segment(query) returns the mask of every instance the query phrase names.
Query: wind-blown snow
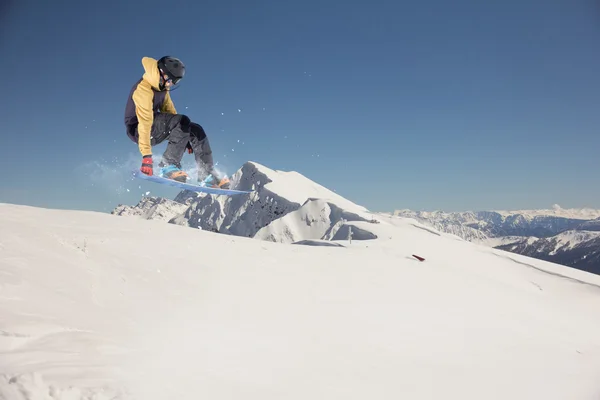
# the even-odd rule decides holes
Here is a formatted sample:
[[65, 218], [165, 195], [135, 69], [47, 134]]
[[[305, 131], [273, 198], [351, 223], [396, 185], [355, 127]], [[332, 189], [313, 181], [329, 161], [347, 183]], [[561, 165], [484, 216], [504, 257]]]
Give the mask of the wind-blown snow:
[[[0, 206], [0, 377], [0, 394], [9, 399], [61, 400], [174, 399], [428, 399], [437, 398], [484, 399], [597, 399], [600, 393], [600, 276], [469, 243], [404, 218], [380, 217], [380, 223], [357, 221], [346, 223], [376, 235], [374, 240], [339, 241], [344, 247], [300, 246], [218, 234], [152, 220], [81, 211], [52, 210], [4, 204]], [[412, 254], [426, 258], [418, 262]]]

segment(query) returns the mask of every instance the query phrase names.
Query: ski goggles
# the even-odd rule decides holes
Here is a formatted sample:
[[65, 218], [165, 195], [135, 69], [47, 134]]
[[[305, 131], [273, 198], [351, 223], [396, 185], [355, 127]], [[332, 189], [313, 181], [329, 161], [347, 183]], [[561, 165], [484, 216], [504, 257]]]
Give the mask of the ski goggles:
[[174, 77], [176, 78], [170, 78], [169, 76], [169, 80], [168, 78], [167, 82], [171, 82], [175, 85], [179, 83], [180, 82], [182, 78]]
[[179, 83], [180, 82], [182, 78], [180, 77], [170, 77], [167, 73], [163, 72], [162, 75], [163, 79], [165, 82], [166, 83], [171, 83], [175, 85]]

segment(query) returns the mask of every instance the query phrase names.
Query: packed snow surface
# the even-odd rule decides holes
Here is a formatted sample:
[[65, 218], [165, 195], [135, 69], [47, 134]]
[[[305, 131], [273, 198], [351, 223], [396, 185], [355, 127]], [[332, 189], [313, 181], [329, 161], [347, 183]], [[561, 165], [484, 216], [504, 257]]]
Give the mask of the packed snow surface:
[[[339, 247], [280, 243], [214, 233], [155, 220], [79, 211], [55, 210], [4, 204], [0, 206], [0, 399], [66, 400], [263, 399], [560, 399], [597, 400], [600, 396], [600, 276], [463, 241], [404, 217], [378, 216], [379, 223], [348, 221], [343, 224], [365, 234], [365, 240], [347, 241], [340, 233]], [[426, 258], [421, 263], [412, 254]]]

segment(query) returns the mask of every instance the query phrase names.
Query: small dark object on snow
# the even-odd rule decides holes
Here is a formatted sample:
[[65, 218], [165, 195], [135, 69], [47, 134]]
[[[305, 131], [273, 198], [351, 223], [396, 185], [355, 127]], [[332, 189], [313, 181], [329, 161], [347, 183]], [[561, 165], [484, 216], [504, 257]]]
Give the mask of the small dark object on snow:
[[412, 256], [416, 258], [417, 259], [422, 262], [422, 261], [426, 260], [424, 258], [413, 254]]

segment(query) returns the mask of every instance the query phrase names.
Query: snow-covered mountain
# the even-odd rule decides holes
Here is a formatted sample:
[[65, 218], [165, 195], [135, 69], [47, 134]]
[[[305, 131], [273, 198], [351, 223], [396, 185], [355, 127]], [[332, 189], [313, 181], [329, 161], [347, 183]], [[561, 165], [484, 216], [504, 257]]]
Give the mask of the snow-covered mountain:
[[[310, 239], [333, 240], [344, 240], [348, 234], [348, 222], [373, 222], [363, 213], [354, 213], [341, 209], [334, 203], [319, 199], [312, 199], [303, 204], [300, 208], [281, 217], [259, 230], [254, 237], [263, 240], [287, 243], [292, 243]], [[377, 238], [373, 233], [355, 228], [352, 237], [356, 240], [364, 240]]]
[[145, 219], [151, 219], [167, 221], [184, 212], [188, 206], [187, 204], [163, 198], [151, 197], [143, 197], [135, 208], [125, 205], [118, 205], [112, 213], [121, 216], [136, 216]]
[[407, 210], [397, 210], [392, 214], [414, 219], [441, 231], [454, 234], [466, 240], [554, 262], [592, 272], [600, 273], [600, 261], [597, 256], [600, 249], [597, 235], [590, 232], [600, 231], [600, 210], [586, 209], [563, 209], [556, 204], [551, 210], [455, 212], [423, 212]]
[[[348, 241], [341, 229], [336, 230], [341, 240], [308, 240], [309, 244], [329, 244], [325, 247], [300, 246], [185, 228], [143, 215], [128, 217], [92, 212], [57, 210], [0, 204], [0, 400], [90, 400], [239, 399], [251, 400], [308, 399], [495, 399], [596, 400], [600, 391], [600, 276], [461, 240], [407, 218], [379, 215], [376, 223], [358, 220], [340, 223], [368, 239]], [[288, 222], [278, 221], [296, 237], [305, 236], [302, 218], [322, 234], [331, 221], [361, 217], [363, 211], [334, 198], [309, 202], [296, 197]], [[284, 193], [294, 188], [272, 188], [266, 185], [265, 192]], [[329, 215], [329, 222], [309, 219], [308, 215]]]
[[573, 267], [597, 274], [600, 274], [600, 232], [596, 231], [566, 231], [552, 237], [546, 238], [521, 238], [520, 240], [507, 244], [495, 246], [496, 248]]
[[[413, 218], [431, 225], [435, 225], [439, 229], [447, 232], [454, 231], [466, 240], [478, 239], [482, 233], [487, 237], [518, 236], [550, 237], [562, 232], [575, 229], [587, 222], [582, 215], [600, 215], [600, 210], [595, 213], [590, 210], [582, 210], [578, 213], [574, 210], [562, 213], [554, 209], [551, 215], [545, 215], [543, 210], [531, 211], [516, 211], [512, 212], [500, 211], [454, 212], [445, 212], [439, 211], [429, 212], [406, 210], [396, 210], [393, 215]], [[460, 234], [460, 227], [466, 227], [474, 229], [477, 233], [469, 231], [464, 235]]]
[[[220, 196], [192, 193], [188, 191], [181, 191], [173, 201], [156, 198], [145, 198], [134, 207], [121, 205], [114, 210], [113, 214], [121, 216], [141, 216], [147, 219], [161, 219], [173, 224], [232, 235], [257, 238], [263, 240], [286, 243], [301, 242], [309, 240], [330, 240], [347, 234], [351, 228], [346, 224], [353, 222], [378, 222], [368, 210], [344, 198], [296, 172], [287, 172], [274, 170], [254, 162], [246, 162], [232, 177], [233, 188], [244, 190], [254, 190], [249, 195]], [[353, 239], [370, 238], [374, 235], [355, 227], [352, 233]]]

